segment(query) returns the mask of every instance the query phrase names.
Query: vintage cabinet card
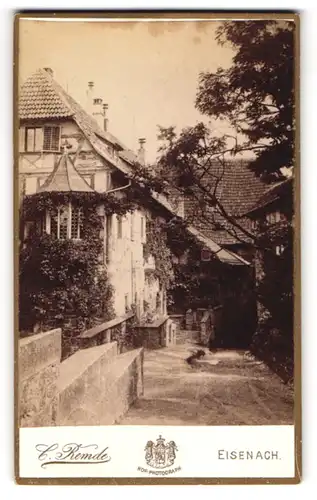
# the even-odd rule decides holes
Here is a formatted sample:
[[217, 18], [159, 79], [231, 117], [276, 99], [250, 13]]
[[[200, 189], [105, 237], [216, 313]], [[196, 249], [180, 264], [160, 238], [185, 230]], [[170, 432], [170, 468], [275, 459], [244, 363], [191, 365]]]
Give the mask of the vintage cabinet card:
[[73, 14], [23, 13], [15, 18], [15, 210], [16, 246], [16, 475], [18, 483], [175, 484], [260, 483], [297, 483], [301, 475], [299, 258], [298, 61], [299, 20], [295, 14], [115, 13]]

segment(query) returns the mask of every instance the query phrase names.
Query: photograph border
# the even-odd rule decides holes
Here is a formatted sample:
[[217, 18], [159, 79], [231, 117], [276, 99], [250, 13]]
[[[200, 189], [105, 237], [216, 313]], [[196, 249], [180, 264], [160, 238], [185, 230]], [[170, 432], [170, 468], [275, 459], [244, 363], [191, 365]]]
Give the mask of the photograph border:
[[[79, 11], [23, 10], [14, 14], [14, 48], [13, 77], [14, 81], [13, 104], [14, 167], [13, 171], [14, 201], [14, 439], [15, 475], [16, 483], [23, 485], [234, 485], [287, 484], [300, 484], [302, 473], [302, 412], [301, 363], [301, 260], [300, 229], [300, 90], [299, 86], [300, 66], [300, 14], [293, 10], [279, 10], [275, 11], [209, 10], [170, 10], [138, 10]], [[294, 94], [295, 98], [295, 179], [294, 202], [295, 209], [294, 250], [294, 355], [295, 362], [294, 381], [295, 476], [291, 478], [162, 478], [48, 478], [21, 478], [19, 472], [19, 433], [18, 400], [19, 377], [18, 370], [18, 341], [19, 337], [18, 320], [18, 287], [19, 265], [18, 250], [19, 216], [18, 175], [18, 136], [19, 52], [19, 20], [29, 18], [64, 18], [89, 19], [96, 18], [103, 19], [124, 18], [135, 19], [150, 18], [160, 20], [167, 19], [170, 23], [180, 18], [185, 21], [198, 18], [204, 20], [222, 19], [227, 20], [234, 19], [238, 20], [283, 19], [287, 18], [295, 23], [295, 90]]]

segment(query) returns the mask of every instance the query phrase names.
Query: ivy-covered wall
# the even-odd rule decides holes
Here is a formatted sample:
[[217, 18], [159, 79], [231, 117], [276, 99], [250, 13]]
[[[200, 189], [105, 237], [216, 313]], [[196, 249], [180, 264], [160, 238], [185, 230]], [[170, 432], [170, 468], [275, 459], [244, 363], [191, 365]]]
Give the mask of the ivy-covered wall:
[[[164, 312], [163, 302], [167, 300], [165, 290], [170, 278], [169, 274], [172, 270], [169, 250], [158, 240], [152, 241], [152, 226], [158, 218], [145, 220], [151, 210], [142, 208], [142, 203], [137, 204], [122, 193], [111, 195], [92, 193], [40, 193], [25, 198], [21, 212], [20, 291], [20, 329], [29, 331], [35, 328], [41, 330], [60, 326], [63, 330], [64, 351], [76, 348], [76, 337], [83, 330], [91, 327], [95, 324], [122, 315], [128, 310], [132, 310], [140, 317], [149, 312], [154, 316]], [[41, 222], [46, 219], [46, 213], [60, 205], [69, 204], [83, 209], [82, 236], [80, 240], [59, 240], [46, 233]], [[152, 252], [154, 257], [154, 282], [145, 271], [144, 260]], [[146, 299], [148, 292], [153, 293], [155, 298], [150, 307], [146, 306]], [[24, 240], [24, 224], [27, 220], [29, 226], [28, 237]], [[158, 293], [160, 308], [157, 300]]]
[[[113, 290], [106, 269], [102, 264], [101, 259], [103, 244], [100, 233], [103, 227], [103, 218], [98, 215], [97, 207], [100, 203], [100, 198], [83, 193], [75, 195], [45, 193], [26, 198], [22, 208], [21, 229], [26, 221], [33, 221], [27, 240], [21, 242], [19, 274], [20, 291], [19, 295], [20, 319], [20, 330], [31, 330], [35, 328], [42, 331], [54, 327], [63, 327], [63, 353], [76, 349], [76, 338], [81, 331], [92, 326], [99, 321], [105, 321], [114, 317], [113, 300]], [[70, 202], [75, 206], [80, 206], [83, 210], [83, 231], [81, 240], [67, 239], [63, 240], [55, 239], [50, 235], [38, 230], [41, 226], [38, 221], [43, 220], [47, 210]], [[106, 210], [110, 212], [118, 207], [116, 200], [109, 200]]]

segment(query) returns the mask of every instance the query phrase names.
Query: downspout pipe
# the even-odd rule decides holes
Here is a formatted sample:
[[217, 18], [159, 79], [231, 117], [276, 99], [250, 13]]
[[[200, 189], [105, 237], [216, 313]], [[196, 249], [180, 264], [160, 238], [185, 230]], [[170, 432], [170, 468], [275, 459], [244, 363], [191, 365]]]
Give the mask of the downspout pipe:
[[107, 191], [106, 192], [105, 194], [107, 194], [115, 192], [121, 191], [125, 189], [126, 189], [131, 186], [131, 181], [128, 181], [130, 182], [126, 185]]

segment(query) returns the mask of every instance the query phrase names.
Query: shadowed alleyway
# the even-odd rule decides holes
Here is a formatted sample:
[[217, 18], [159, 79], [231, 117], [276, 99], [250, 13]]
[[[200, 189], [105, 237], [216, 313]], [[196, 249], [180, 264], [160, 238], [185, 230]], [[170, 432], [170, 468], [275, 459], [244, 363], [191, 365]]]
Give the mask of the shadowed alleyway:
[[206, 350], [206, 356], [193, 367], [184, 361], [197, 347], [191, 343], [155, 350], [145, 351], [144, 364], [144, 395], [140, 398], [119, 423], [123, 425], [160, 425], [261, 425], [292, 424], [293, 403], [291, 390], [261, 362], [247, 357], [243, 351], [231, 350], [222, 350], [212, 353]]

